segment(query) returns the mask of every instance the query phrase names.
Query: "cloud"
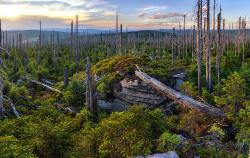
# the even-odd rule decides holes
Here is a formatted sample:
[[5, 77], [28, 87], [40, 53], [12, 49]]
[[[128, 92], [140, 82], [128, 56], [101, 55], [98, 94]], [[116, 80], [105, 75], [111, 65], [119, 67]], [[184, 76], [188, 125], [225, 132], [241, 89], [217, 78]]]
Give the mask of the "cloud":
[[19, 1], [7, 0], [9, 1], [5, 0], [0, 0], [0, 4], [3, 5], [22, 5], [37, 6], [41, 6], [39, 7], [44, 6], [59, 5], [66, 7], [68, 7], [72, 4], [66, 2], [60, 1], [33, 1], [35, 0], [29, 1]]
[[[60, 21], [60, 26], [65, 23], [61, 21], [71, 21], [68, 19], [74, 19], [75, 15], [79, 15], [79, 20], [87, 22], [93, 20], [114, 20], [114, 18], [117, 6], [111, 3], [107, 0], [0, 0], [0, 18], [5, 19], [9, 22], [14, 23], [13, 21], [16, 20], [19, 25], [22, 18], [23, 23], [31, 23], [37, 21], [45, 19], [45, 22], [50, 23], [58, 24]], [[84, 24], [83, 22], [79, 24]], [[29, 27], [29, 25], [26, 26]]]
[[149, 13], [162, 11], [167, 10], [168, 7], [166, 6], [146, 6], [148, 7], [140, 8], [138, 10], [139, 12], [144, 13]]
[[151, 19], [162, 19], [171, 18], [182, 17], [185, 15], [183, 13], [173, 12], [174, 13], [170, 13], [164, 14], [158, 13], [148, 17]]
[[140, 13], [138, 17], [140, 18], [144, 18], [146, 15], [146, 13], [141, 13], [141, 15]]
[[145, 23], [135, 23], [127, 25], [130, 30], [131, 28], [134, 29], [145, 30], [158, 29], [167, 28], [171, 28], [175, 26], [177, 24], [173, 22], [147, 22]]
[[18, 19], [3, 18], [2, 21], [3, 28], [14, 29], [18, 30], [21, 29], [39, 29], [39, 20], [43, 21], [42, 22], [42, 28], [55, 28], [55, 26], [61, 26], [62, 28], [66, 28], [66, 27], [69, 23], [70, 19], [60, 18], [57, 17], [55, 18], [47, 16], [38, 16], [26, 15], [22, 15], [18, 17]]

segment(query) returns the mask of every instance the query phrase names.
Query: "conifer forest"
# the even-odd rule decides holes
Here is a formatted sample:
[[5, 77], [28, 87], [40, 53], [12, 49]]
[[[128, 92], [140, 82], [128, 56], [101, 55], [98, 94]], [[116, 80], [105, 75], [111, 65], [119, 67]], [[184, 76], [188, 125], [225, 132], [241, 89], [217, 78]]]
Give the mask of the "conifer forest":
[[[183, 0], [178, 2], [183, 11], [162, 13], [170, 9], [171, 4], [176, 0], [137, 0], [125, 2], [110, 0], [69, 0], [50, 1], [46, 0], [0, 0], [0, 158], [183, 158], [250, 158], [250, 24], [248, 15], [243, 13], [244, 9], [235, 6], [232, 10], [228, 9], [231, 4], [241, 3], [235, 0]], [[60, 16], [58, 19], [68, 16], [69, 8], [81, 8], [75, 4], [82, 4], [85, 8], [90, 8], [96, 5], [103, 9], [103, 13], [111, 18], [111, 27], [99, 29], [91, 26], [98, 23], [90, 19], [90, 15], [98, 20], [97, 9], [91, 8], [89, 17], [80, 12], [71, 16], [61, 26], [55, 18], [44, 20], [38, 16], [30, 23], [24, 23], [29, 19], [22, 16], [13, 17], [15, 13], [21, 12], [19, 7], [12, 9], [16, 6], [26, 6], [25, 15], [32, 14], [32, 7], [37, 8], [37, 14], [43, 14], [46, 6], [54, 6], [61, 7], [60, 13], [50, 11]], [[169, 3], [169, 7], [160, 6], [141, 9], [138, 18], [156, 22], [146, 28], [138, 24], [132, 25], [123, 9], [133, 10], [133, 6], [143, 2], [148, 3]], [[102, 8], [114, 1], [119, 7], [113, 9], [111, 15]], [[169, 22], [158, 22], [169, 19], [173, 20]], [[228, 16], [237, 13], [236, 18]], [[21, 21], [14, 25], [15, 20]], [[104, 20], [99, 22], [105, 24]]]

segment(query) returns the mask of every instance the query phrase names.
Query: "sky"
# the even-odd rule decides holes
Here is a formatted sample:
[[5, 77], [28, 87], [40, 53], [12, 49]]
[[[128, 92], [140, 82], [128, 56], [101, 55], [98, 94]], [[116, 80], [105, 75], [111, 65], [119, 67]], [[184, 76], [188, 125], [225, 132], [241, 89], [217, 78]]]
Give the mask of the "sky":
[[[68, 28], [71, 20], [74, 20], [76, 14], [79, 18], [80, 28], [107, 29], [115, 29], [115, 16], [117, 11], [119, 14], [119, 24], [121, 24], [129, 29], [168, 29], [179, 26], [179, 22], [183, 25], [183, 14], [187, 15], [187, 27], [194, 25], [195, 20], [194, 16], [195, 12], [195, 4], [196, 0], [0, 0], [0, 18], [2, 21], [2, 25], [3, 29], [14, 30], [19, 29], [17, 30], [39, 29], [39, 21], [42, 20], [42, 28], [46, 29], [59, 28]], [[217, 0], [217, 10], [221, 4], [223, 18], [225, 18], [227, 23], [236, 22], [239, 16], [250, 17], [250, 0]], [[212, 4], [213, 0], [210, 0]]]

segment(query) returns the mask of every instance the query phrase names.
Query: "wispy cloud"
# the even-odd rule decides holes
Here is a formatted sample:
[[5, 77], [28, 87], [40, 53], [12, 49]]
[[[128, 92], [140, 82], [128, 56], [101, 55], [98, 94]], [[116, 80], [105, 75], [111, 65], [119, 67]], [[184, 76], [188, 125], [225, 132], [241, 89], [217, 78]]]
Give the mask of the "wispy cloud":
[[185, 15], [183, 13], [173, 12], [175, 13], [170, 13], [164, 14], [158, 13], [148, 17], [151, 19], [160, 19], [173, 18], [182, 17]]
[[157, 12], [166, 10], [168, 7], [166, 6], [147, 6], [143, 8], [140, 8], [138, 9], [140, 12], [147, 13]]

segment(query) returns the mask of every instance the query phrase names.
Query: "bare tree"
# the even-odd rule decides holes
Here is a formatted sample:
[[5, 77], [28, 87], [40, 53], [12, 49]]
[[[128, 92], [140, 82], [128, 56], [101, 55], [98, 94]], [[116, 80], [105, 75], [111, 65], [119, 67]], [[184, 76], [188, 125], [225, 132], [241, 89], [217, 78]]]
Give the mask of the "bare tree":
[[92, 77], [91, 72], [91, 67], [89, 57], [87, 57], [86, 60], [86, 105], [88, 110], [93, 114], [95, 118], [94, 118], [97, 122], [98, 120], [98, 110], [96, 96], [96, 91], [95, 87], [96, 87], [94, 78]]
[[197, 0], [198, 3], [197, 4], [198, 7], [197, 12], [197, 47], [196, 45], [197, 49], [197, 64], [198, 80], [198, 92], [200, 96], [202, 92], [202, 71], [201, 67], [202, 61], [202, 0]]
[[175, 62], [176, 57], [175, 48], [174, 50], [175, 46], [175, 29], [173, 26], [172, 41], [171, 39], [172, 47], [172, 64], [176, 63]]
[[210, 0], [207, 0], [207, 29], [206, 44], [206, 49], [207, 47], [206, 52], [206, 83], [209, 90], [211, 93], [212, 88], [211, 73], [211, 57], [210, 42]]
[[71, 26], [70, 31], [70, 56], [74, 55], [73, 54], [73, 24], [74, 26], [73, 21], [72, 19], [70, 26]]
[[79, 39], [78, 34], [78, 24], [79, 26], [78, 19], [78, 15], [76, 15], [76, 19], [75, 32], [75, 57], [76, 67], [76, 71], [79, 71], [79, 40], [78, 37]]
[[217, 23], [218, 27], [217, 25], [218, 38], [218, 42], [217, 40], [218, 45], [216, 46], [218, 46], [217, 51], [217, 55], [216, 59], [217, 65], [217, 76], [218, 84], [220, 84], [220, 70], [221, 56], [222, 52], [220, 51], [222, 51], [221, 40], [221, 18], [222, 20], [221, 16], [222, 12], [221, 14], [221, 6], [220, 9], [218, 16]]
[[122, 44], [123, 40], [122, 37], [123, 39], [123, 26], [121, 23], [120, 28], [120, 54], [123, 54], [123, 42]]

